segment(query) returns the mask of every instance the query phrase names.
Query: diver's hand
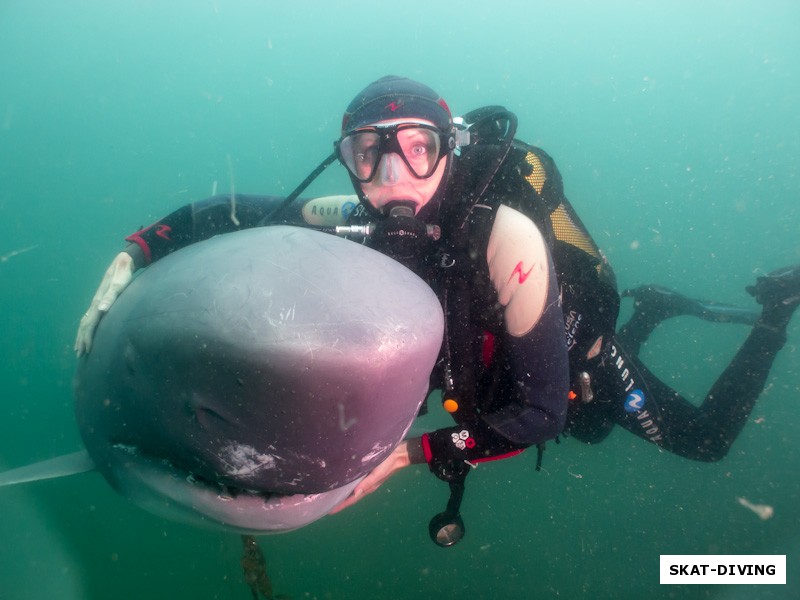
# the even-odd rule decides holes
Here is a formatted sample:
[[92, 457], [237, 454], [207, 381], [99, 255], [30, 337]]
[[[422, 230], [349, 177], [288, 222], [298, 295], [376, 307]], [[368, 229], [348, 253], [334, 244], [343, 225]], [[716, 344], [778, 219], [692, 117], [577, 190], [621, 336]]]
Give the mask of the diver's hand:
[[346, 499], [331, 511], [329, 514], [334, 514], [358, 502], [365, 496], [375, 491], [397, 471], [411, 464], [410, 461], [407, 442], [403, 441], [398, 446], [389, 456], [363, 479]]
[[74, 349], [78, 357], [89, 353], [92, 343], [95, 330], [103, 314], [108, 311], [110, 307], [132, 279], [135, 268], [132, 257], [125, 252], [120, 252], [111, 263], [104, 276], [88, 310], [81, 319], [75, 342]]

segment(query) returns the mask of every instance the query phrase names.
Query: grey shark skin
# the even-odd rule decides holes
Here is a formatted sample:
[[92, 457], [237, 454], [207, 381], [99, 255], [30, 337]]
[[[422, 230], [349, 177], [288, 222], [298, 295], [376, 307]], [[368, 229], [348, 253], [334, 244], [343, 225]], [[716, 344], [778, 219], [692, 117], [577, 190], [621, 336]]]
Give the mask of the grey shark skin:
[[437, 297], [424, 282], [400, 264], [361, 245], [323, 233], [291, 227], [277, 226], [236, 232], [191, 245], [154, 263], [134, 279], [99, 325], [91, 353], [80, 361], [75, 381], [77, 421], [88, 452], [111, 486], [149, 511], [181, 521], [241, 532], [266, 533], [295, 529], [320, 518], [346, 497], [359, 481], [397, 446], [410, 426], [425, 395], [442, 340], [443, 316]]

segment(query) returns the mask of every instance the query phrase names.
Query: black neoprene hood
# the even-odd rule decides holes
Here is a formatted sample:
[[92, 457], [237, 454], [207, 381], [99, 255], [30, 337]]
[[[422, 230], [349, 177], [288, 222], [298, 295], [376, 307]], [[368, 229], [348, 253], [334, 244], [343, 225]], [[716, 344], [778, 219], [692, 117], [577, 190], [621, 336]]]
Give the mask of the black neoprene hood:
[[425, 85], [407, 78], [392, 76], [386, 76], [372, 83], [358, 93], [348, 106], [342, 121], [342, 134], [365, 126], [389, 119], [415, 118], [428, 120], [442, 131], [449, 131], [452, 127], [452, 118], [448, 105], [434, 90]]

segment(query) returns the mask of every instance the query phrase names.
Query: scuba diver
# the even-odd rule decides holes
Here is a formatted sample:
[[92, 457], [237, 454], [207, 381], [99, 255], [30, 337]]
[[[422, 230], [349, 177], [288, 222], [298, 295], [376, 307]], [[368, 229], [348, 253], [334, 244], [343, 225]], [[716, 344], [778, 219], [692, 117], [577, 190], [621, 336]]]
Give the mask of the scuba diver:
[[[98, 322], [137, 270], [182, 247], [215, 235], [255, 226], [286, 224], [315, 228], [352, 239], [393, 257], [425, 280], [438, 295], [445, 314], [445, 334], [439, 359], [431, 379], [431, 389], [441, 390], [443, 405], [457, 425], [408, 439], [362, 481], [338, 510], [353, 504], [407, 465], [423, 463], [452, 487], [445, 520], [457, 521], [464, 477], [475, 463], [512, 456], [535, 444], [540, 454], [544, 442], [564, 433], [590, 444], [602, 440], [617, 425], [673, 453], [703, 462], [721, 460], [742, 429], [765, 383], [772, 363], [786, 341], [787, 326], [800, 301], [800, 265], [761, 276], [748, 290], [762, 306], [761, 312], [692, 299], [653, 284], [618, 293], [614, 273], [565, 196], [556, 163], [542, 150], [515, 139], [516, 117], [501, 107], [486, 107], [454, 119], [443, 99], [429, 87], [408, 79], [388, 76], [370, 84], [348, 105], [334, 152], [288, 197], [236, 195], [218, 196], [184, 207], [126, 238], [130, 245], [114, 259], [80, 324], [75, 346], [78, 355], [90, 352], [92, 337]], [[749, 336], [701, 404], [694, 405], [654, 376], [638, 358], [639, 348], [663, 319], [690, 314], [709, 321], [742, 323], [752, 326]], [[309, 184], [336, 159], [347, 169], [356, 195], [296, 200]], [[634, 298], [634, 313], [629, 322], [616, 331], [621, 296]], [[441, 545], [452, 545], [463, 535], [463, 522], [436, 540], [433, 521], [430, 535]]]

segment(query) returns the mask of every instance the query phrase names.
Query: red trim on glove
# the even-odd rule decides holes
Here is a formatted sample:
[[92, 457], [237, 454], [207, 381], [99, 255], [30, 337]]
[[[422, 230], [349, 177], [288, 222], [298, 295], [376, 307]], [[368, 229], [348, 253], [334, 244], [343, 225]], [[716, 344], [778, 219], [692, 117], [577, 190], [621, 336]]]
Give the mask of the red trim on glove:
[[425, 458], [426, 462], [430, 463], [433, 457], [430, 445], [428, 433], [422, 435], [421, 439], [421, 443]]

